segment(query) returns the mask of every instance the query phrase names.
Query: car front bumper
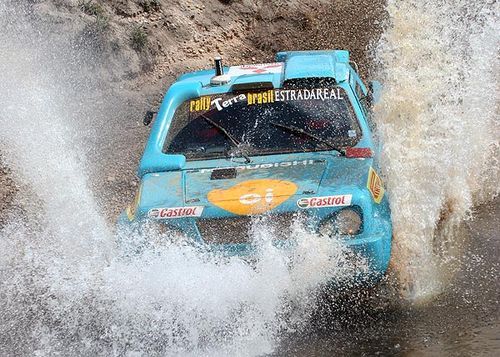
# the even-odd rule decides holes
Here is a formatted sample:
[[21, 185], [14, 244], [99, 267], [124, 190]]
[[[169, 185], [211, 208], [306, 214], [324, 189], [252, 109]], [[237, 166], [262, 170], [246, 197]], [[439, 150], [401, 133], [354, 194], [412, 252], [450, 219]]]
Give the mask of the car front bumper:
[[[310, 239], [324, 239], [332, 241], [332, 245], [339, 246], [338, 242], [347, 249], [344, 250], [348, 257], [347, 262], [351, 265], [352, 275], [351, 283], [354, 282], [367, 285], [371, 285], [379, 281], [386, 271], [390, 260], [392, 236], [392, 227], [390, 221], [386, 218], [379, 218], [374, 220], [370, 230], [365, 230], [361, 234], [350, 237], [319, 237], [315, 235], [310, 236]], [[191, 228], [196, 224], [186, 225], [184, 233], [192, 239], [194, 243], [203, 247], [204, 251], [207, 251], [229, 257], [239, 256], [251, 260], [257, 256], [258, 249], [258, 245], [251, 243], [240, 243], [212, 244], [204, 243], [201, 237], [200, 230]], [[272, 241], [273, 246], [286, 251], [292, 251], [296, 246], [296, 237], [292, 236], [285, 240], [278, 240]], [[125, 214], [122, 214], [117, 222], [119, 227], [135, 225], [139, 222], [130, 222]], [[225, 234], [230, 234], [230, 232], [222, 232]], [[223, 225], [220, 231], [224, 231]], [[309, 239], [308, 235], [305, 239]]]

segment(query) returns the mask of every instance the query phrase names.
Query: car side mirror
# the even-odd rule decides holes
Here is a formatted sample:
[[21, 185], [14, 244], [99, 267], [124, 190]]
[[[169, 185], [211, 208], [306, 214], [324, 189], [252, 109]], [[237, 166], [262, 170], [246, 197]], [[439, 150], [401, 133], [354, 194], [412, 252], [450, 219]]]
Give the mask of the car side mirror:
[[155, 116], [156, 113], [157, 115], [157, 112], [151, 111], [147, 111], [145, 114], [143, 121], [143, 124], [148, 127], [153, 120]]

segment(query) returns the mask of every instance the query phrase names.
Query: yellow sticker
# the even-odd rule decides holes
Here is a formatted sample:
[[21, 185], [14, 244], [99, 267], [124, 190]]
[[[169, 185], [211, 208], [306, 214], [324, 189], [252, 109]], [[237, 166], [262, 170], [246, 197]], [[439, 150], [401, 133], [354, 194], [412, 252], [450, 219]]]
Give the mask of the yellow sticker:
[[211, 97], [209, 96], [205, 96], [190, 101], [190, 112], [206, 111], [210, 110], [211, 102]]
[[216, 189], [209, 192], [207, 197], [211, 203], [225, 210], [238, 215], [245, 215], [260, 214], [270, 210], [278, 206], [294, 195], [297, 190], [297, 185], [289, 181], [270, 179], [258, 179], [242, 182], [228, 189]]
[[139, 188], [136, 193], [134, 199], [132, 203], [127, 206], [126, 211], [127, 216], [130, 221], [133, 221], [135, 217], [136, 211], [140, 201], [141, 192], [140, 188]]
[[273, 90], [268, 90], [263, 92], [249, 93], [247, 95], [247, 103], [248, 105], [261, 104], [271, 103], [275, 102], [275, 91]]
[[367, 187], [369, 190], [372, 196], [374, 201], [378, 204], [380, 203], [384, 195], [385, 190], [384, 189], [382, 181], [375, 171], [372, 167], [370, 167], [368, 176]]

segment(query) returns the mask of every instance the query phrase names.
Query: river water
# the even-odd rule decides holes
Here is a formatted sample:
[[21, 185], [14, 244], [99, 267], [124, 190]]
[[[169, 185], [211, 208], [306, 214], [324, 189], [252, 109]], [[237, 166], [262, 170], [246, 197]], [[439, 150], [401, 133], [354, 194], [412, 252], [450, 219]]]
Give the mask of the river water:
[[315, 355], [320, 356], [343, 355], [359, 355], [450, 356], [497, 356], [500, 348], [500, 313], [499, 302], [500, 282], [498, 278], [500, 273], [498, 227], [500, 220], [500, 199], [496, 200], [478, 208], [472, 221], [467, 223], [460, 232], [468, 242], [464, 250], [461, 269], [439, 296], [420, 304], [396, 303], [393, 296], [388, 302], [386, 296], [379, 296], [380, 292], [373, 293], [369, 298], [358, 298], [353, 301], [346, 298], [299, 332], [285, 339], [281, 346], [282, 352], [274, 355]]
[[236, 355], [288, 354], [303, 355], [472, 354], [495, 355], [500, 351], [498, 297], [498, 225], [499, 221], [498, 184], [498, 3], [400, 1], [387, 3], [388, 21], [386, 29], [374, 51], [374, 72], [384, 83], [382, 102], [374, 109], [379, 130], [384, 142], [384, 176], [393, 211], [394, 235], [393, 255], [389, 277], [375, 290], [356, 292], [348, 289], [337, 296], [316, 296], [317, 286], [330, 277], [349, 278], [351, 272], [343, 246], [329, 244], [297, 227], [298, 250], [291, 257], [267, 244], [273, 234], [265, 224], [256, 222], [253, 228], [259, 251], [254, 265], [237, 258], [225, 259], [152, 231], [150, 236], [126, 237], [134, 243], [152, 238], [165, 242], [130, 256], [114, 245], [116, 235], [94, 189], [96, 155], [105, 155], [110, 146], [94, 151], [91, 138], [99, 135], [100, 126], [87, 127], [117, 108], [115, 99], [103, 96], [92, 78], [75, 77], [75, 68], [82, 67], [77, 49], [66, 50], [61, 38], [35, 30], [28, 19], [0, 1], [0, 130], [0, 152], [19, 188], [11, 208], [1, 214], [0, 246], [0, 353], [6, 355]]

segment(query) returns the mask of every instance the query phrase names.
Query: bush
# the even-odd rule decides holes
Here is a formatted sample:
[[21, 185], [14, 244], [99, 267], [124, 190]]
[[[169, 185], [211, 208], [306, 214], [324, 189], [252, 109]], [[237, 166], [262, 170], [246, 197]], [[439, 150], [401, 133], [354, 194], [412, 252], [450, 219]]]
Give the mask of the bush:
[[148, 41], [147, 37], [147, 33], [140, 26], [136, 26], [132, 31], [130, 39], [132, 48], [136, 50], [137, 51], [142, 51], [147, 45]]
[[102, 33], [109, 28], [109, 18], [105, 14], [105, 12], [101, 5], [98, 4], [91, 1], [83, 1], [79, 3], [80, 9], [86, 14], [91, 16], [95, 16], [95, 23], [90, 26], [95, 32]]
[[80, 9], [86, 14], [88, 15], [95, 16], [104, 16], [104, 10], [100, 4], [95, 3], [91, 0], [87, 1], [81, 1], [79, 4]]
[[159, 0], [141, 0], [138, 4], [142, 7], [143, 11], [148, 12], [159, 11], [161, 7], [160, 4]]
[[102, 32], [103, 32], [109, 28], [109, 19], [107, 16], [101, 15], [97, 15], [96, 18], [95, 24], [97, 31]]

